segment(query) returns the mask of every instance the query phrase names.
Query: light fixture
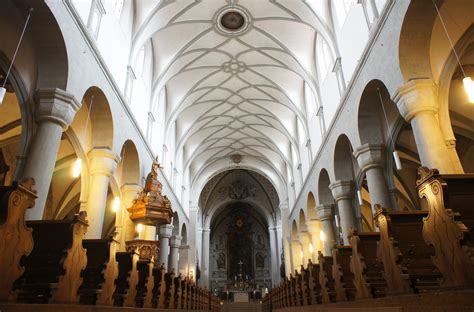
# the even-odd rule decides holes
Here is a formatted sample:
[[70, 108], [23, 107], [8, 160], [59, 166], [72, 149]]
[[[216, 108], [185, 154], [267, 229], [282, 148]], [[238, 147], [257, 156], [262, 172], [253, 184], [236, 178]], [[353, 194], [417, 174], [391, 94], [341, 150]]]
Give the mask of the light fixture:
[[116, 213], [119, 211], [120, 205], [120, 197], [118, 196], [116, 196], [113, 201], [112, 206], [112, 211]]
[[310, 253], [313, 254], [313, 246], [311, 242], [309, 245], [309, 247]]
[[335, 214], [334, 216], [336, 227], [337, 228], [341, 227], [340, 226], [339, 217], [339, 215]]
[[357, 194], [359, 205], [362, 206], [363, 204], [363, 199], [362, 194], [360, 188], [358, 191], [357, 189]]
[[143, 230], [143, 224], [139, 223], [138, 225], [137, 223], [137, 228], [136, 228], [138, 233], [141, 233]]
[[445, 33], [452, 49], [454, 56], [455, 56], [458, 63], [461, 71], [464, 77], [463, 79], [463, 83], [466, 94], [470, 103], [474, 103], [474, 83], [471, 78], [466, 75], [458, 54], [455, 48], [451, 38], [449, 34], [445, 23], [444, 20], [441, 15], [438, 7], [435, 1], [433, 1], [433, 4], [436, 10], [442, 26]]
[[82, 167], [82, 162], [81, 158], [77, 158], [74, 163], [72, 173], [72, 177], [74, 178], [78, 178], [80, 176]]
[[470, 103], [474, 104], [474, 83], [471, 77], [465, 77], [463, 80], [464, 87], [468, 98], [469, 102]]
[[26, 29], [27, 26], [30, 19], [33, 8], [30, 8], [29, 14], [28, 15], [24, 26], [17, 45], [14, 53], [12, 59], [11, 63], [6, 74], [4, 78], [3, 84], [0, 88], [0, 105], [2, 104], [6, 93], [6, 89], [5, 87], [8, 80], [8, 78], [14, 63], [21, 43], [25, 33]]
[[326, 236], [323, 230], [320, 230], [320, 239], [323, 243], [326, 239]]
[[401, 170], [402, 168], [402, 166], [401, 161], [399, 156], [398, 151], [395, 150], [393, 153], [393, 156], [397, 170]]

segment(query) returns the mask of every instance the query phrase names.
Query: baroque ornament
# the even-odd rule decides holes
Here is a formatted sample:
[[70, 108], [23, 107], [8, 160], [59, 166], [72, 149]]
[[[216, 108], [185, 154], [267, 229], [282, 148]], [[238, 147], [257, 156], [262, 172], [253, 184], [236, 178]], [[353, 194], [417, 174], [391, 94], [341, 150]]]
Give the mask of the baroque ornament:
[[154, 226], [164, 224], [170, 224], [172, 219], [173, 213], [170, 200], [168, 199], [166, 195], [162, 195], [162, 185], [158, 178], [158, 173], [160, 166], [157, 157], [153, 162], [151, 171], [148, 175], [146, 179], [145, 187], [139, 194], [133, 205], [127, 209], [130, 214], [130, 218], [132, 221], [141, 223], [145, 225], [150, 225]]

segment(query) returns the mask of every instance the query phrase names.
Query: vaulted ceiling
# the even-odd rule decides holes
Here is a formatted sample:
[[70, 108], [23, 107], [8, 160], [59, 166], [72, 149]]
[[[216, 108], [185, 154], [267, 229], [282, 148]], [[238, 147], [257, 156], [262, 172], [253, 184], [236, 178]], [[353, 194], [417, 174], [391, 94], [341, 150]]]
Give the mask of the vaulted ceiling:
[[[188, 172], [191, 184], [199, 175], [212, 175], [229, 167], [238, 166], [254, 168], [268, 176], [285, 181], [294, 180], [288, 175], [288, 171], [301, 161], [301, 147], [308, 138], [308, 117], [306, 112], [305, 97], [311, 96], [317, 101], [317, 84], [315, 50], [316, 40], [319, 35], [324, 37], [330, 32], [326, 17], [328, 9], [327, 0], [307, 1], [288, 0], [284, 1], [267, 0], [143, 1], [135, 1], [135, 32], [132, 60], [144, 44], [151, 43], [154, 60], [152, 86], [155, 98], [165, 89], [166, 95], [166, 118], [165, 140], [175, 140], [174, 159], [182, 161], [182, 172]], [[232, 155], [241, 155], [240, 163], [231, 160]]]

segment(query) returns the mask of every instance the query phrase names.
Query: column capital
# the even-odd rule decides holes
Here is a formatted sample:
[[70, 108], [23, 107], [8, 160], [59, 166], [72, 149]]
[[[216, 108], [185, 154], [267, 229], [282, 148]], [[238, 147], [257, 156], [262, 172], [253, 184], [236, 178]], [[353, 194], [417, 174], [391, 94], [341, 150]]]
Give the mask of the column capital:
[[160, 225], [158, 231], [160, 240], [162, 238], [170, 238], [172, 234], [172, 229], [173, 231], [174, 226], [169, 224], [164, 224], [166, 225]]
[[336, 202], [346, 199], [351, 199], [353, 194], [354, 186], [354, 185], [353, 181], [349, 180], [347, 181], [339, 180], [330, 184], [329, 187]]
[[207, 229], [202, 229], [202, 232], [205, 233], [210, 233], [210, 229], [205, 228]]
[[422, 78], [420, 79], [413, 79], [407, 82], [398, 89], [394, 97], [394, 101], [397, 105], [399, 111], [403, 118], [408, 122], [418, 114], [424, 112], [437, 113], [439, 108], [437, 97], [437, 87], [432, 79]]
[[321, 222], [322, 221], [331, 220], [332, 222], [334, 215], [334, 208], [332, 204], [328, 204], [330, 205], [320, 205], [316, 207], [316, 210], [317, 216]]
[[359, 165], [364, 172], [371, 168], [376, 167], [382, 167], [384, 159], [383, 158], [384, 148], [383, 150], [383, 145], [379, 144], [371, 144], [367, 143], [362, 145], [355, 149], [354, 153], [354, 157], [356, 158]]
[[134, 193], [138, 193], [143, 189], [140, 185], [136, 184], [125, 184], [120, 187], [120, 192], [123, 194]]
[[74, 96], [61, 89], [55, 88], [46, 88], [37, 90], [35, 95], [35, 99], [37, 103], [36, 112], [36, 121], [40, 123], [41, 122], [47, 121], [55, 123], [61, 126], [65, 131], [72, 122], [76, 113], [79, 109], [81, 105], [77, 101]]
[[176, 235], [174, 235], [170, 237], [170, 239], [169, 243], [170, 247], [175, 248], [179, 248], [181, 244], [182, 236]]
[[90, 175], [104, 175], [110, 177], [115, 171], [117, 167], [118, 162], [120, 161], [120, 157], [109, 149], [107, 148], [94, 148], [88, 152], [88, 156], [90, 163]]

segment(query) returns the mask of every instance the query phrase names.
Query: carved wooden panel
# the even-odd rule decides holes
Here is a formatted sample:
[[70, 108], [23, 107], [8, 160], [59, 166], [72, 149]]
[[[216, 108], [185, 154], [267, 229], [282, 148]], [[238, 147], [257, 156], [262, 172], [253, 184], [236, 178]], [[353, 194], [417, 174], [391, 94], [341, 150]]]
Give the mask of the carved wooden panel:
[[349, 235], [350, 242], [352, 247], [351, 265], [351, 270], [354, 275], [354, 285], [356, 289], [356, 295], [357, 299], [371, 298], [370, 290], [365, 278], [366, 267], [365, 263], [364, 258], [361, 252], [360, 239], [356, 230], [352, 229]]
[[154, 296], [153, 292], [155, 285], [154, 268], [155, 262], [152, 260], [154, 260], [153, 258], [149, 265], [149, 269], [146, 287], [147, 291], [146, 290], [146, 295], [144, 301], [143, 307], [146, 308], [152, 308], [153, 304], [153, 296]]
[[469, 230], [463, 223], [459, 221], [459, 214], [445, 206], [445, 192], [449, 193], [449, 186], [442, 178], [436, 169], [432, 170], [422, 166], [418, 171], [419, 179], [417, 182], [419, 198], [426, 198], [429, 214], [424, 220], [423, 237], [426, 243], [432, 245], [435, 251], [433, 258], [433, 263], [437, 266], [443, 277], [441, 285], [445, 287], [467, 286], [474, 284], [474, 259], [471, 248], [462, 246], [461, 241], [468, 235]]
[[176, 289], [175, 288], [175, 284], [174, 271], [172, 271], [170, 275], [170, 283], [171, 281], [170, 290], [170, 295], [169, 304], [168, 308], [173, 309], [175, 309], [176, 308], [175, 303], [175, 293]]
[[16, 292], [12, 292], [12, 286], [16, 279], [20, 277], [26, 269], [20, 265], [21, 257], [29, 255], [33, 248], [32, 230], [25, 225], [25, 217], [26, 209], [31, 209], [34, 205], [35, 200], [37, 196], [32, 189], [34, 183], [33, 179], [28, 179], [15, 186], [1, 188], [5, 192], [0, 193], [0, 200], [4, 203], [8, 203], [7, 207], [0, 207], [2, 214], [6, 216], [5, 222], [0, 226], [0, 301], [7, 300], [13, 300], [16, 296]]
[[335, 246], [332, 250], [333, 260], [334, 258], [332, 269], [332, 273], [335, 281], [336, 301], [338, 302], [343, 301], [347, 301], [348, 299], [345, 292], [344, 287], [345, 286], [343, 282], [343, 273], [341, 265], [338, 262], [339, 251], [338, 246]]
[[401, 253], [398, 247], [394, 245], [392, 234], [392, 227], [390, 218], [387, 214], [386, 210], [383, 210], [377, 203], [375, 206], [376, 213], [374, 217], [375, 224], [376, 224], [380, 231], [380, 239], [377, 245], [377, 257], [383, 264], [384, 269], [383, 272], [384, 277], [387, 283], [388, 293], [393, 294], [402, 293], [410, 291], [408, 276], [401, 266]]
[[116, 289], [115, 280], [117, 279], [119, 272], [118, 263], [116, 259], [115, 255], [118, 249], [118, 242], [114, 240], [110, 243], [109, 254], [109, 260], [104, 271], [104, 277], [105, 281], [102, 286], [102, 290], [99, 294], [97, 298], [97, 305], [104, 305], [108, 306], [113, 305], [113, 295]]
[[320, 267], [319, 278], [321, 293], [321, 300], [323, 304], [325, 304], [330, 303], [330, 299], [328, 289], [328, 278], [327, 273], [325, 269], [325, 258], [321, 252], [322, 251], [318, 251], [318, 258]]
[[128, 281], [129, 285], [127, 292], [124, 297], [125, 297], [124, 301], [123, 306], [128, 307], [135, 307], [136, 305], [137, 286], [139, 281], [139, 273], [137, 268], [137, 264], [139, 259], [139, 255], [135, 252], [132, 259], [132, 269], [130, 273], [130, 276]]
[[159, 293], [158, 304], [158, 308], [160, 309], [164, 309], [165, 307], [165, 300], [166, 286], [165, 275], [165, 271], [163, 267], [160, 268], [161, 279]]
[[313, 305], [317, 304], [318, 291], [318, 283], [316, 282], [317, 278], [319, 281], [319, 266], [317, 265], [313, 265], [311, 261], [310, 260], [308, 264], [309, 278], [309, 282], [308, 280], [311, 303]]
[[82, 241], [86, 233], [88, 224], [86, 219], [87, 213], [82, 211], [74, 217], [78, 220], [73, 225], [73, 232], [72, 245], [66, 252], [66, 256], [63, 263], [64, 275], [60, 276], [57, 288], [52, 292], [51, 303], [75, 303], [79, 302], [78, 289], [82, 283], [81, 273], [85, 268], [87, 264], [87, 255], [86, 251], [83, 247]]

